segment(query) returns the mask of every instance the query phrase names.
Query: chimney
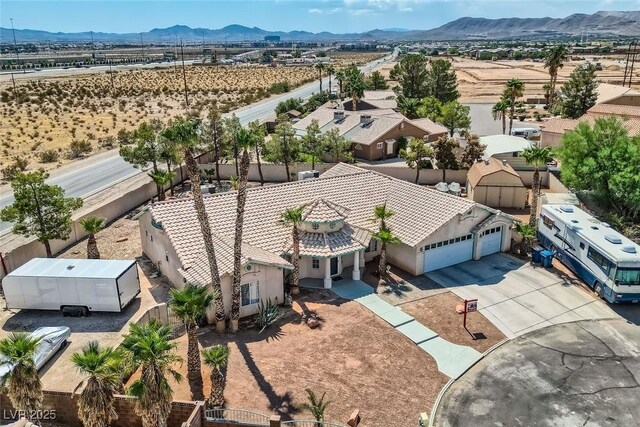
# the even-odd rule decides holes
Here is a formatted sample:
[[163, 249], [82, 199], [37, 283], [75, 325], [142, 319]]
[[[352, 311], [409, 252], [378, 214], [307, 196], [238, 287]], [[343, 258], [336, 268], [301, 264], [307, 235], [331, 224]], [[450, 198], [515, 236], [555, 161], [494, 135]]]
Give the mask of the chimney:
[[361, 114], [360, 117], [360, 123], [363, 125], [367, 125], [371, 123], [372, 123], [373, 119], [372, 119], [371, 115], [365, 114]]
[[344, 119], [345, 115], [343, 110], [336, 110], [338, 111], [334, 111], [334, 119], [335, 121], [339, 121]]

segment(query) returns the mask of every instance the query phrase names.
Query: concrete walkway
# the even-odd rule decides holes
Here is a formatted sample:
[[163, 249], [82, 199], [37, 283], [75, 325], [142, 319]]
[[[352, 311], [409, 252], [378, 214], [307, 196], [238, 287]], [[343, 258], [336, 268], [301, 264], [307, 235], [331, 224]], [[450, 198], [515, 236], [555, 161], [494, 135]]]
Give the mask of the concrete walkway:
[[438, 370], [451, 378], [457, 379], [461, 375], [483, 356], [471, 347], [454, 344], [444, 339], [430, 329], [418, 322], [400, 309], [383, 300], [377, 295], [373, 293], [373, 289], [363, 281], [343, 280], [333, 283], [332, 291], [342, 298], [356, 301], [384, 320], [434, 358], [438, 366]]

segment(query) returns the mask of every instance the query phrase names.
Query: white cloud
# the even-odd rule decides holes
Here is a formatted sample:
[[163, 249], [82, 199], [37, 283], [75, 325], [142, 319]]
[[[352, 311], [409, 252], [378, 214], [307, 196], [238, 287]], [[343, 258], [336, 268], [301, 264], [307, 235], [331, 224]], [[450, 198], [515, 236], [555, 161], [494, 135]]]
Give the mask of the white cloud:
[[359, 9], [352, 9], [348, 11], [350, 15], [359, 16], [373, 14], [375, 10], [371, 9], [361, 8]]
[[413, 10], [413, 8], [411, 7], [399, 7], [399, 11], [402, 12], [412, 12]]
[[313, 14], [334, 14], [338, 13], [342, 11], [342, 8], [332, 8], [326, 9], [312, 8], [308, 10], [308, 13]]

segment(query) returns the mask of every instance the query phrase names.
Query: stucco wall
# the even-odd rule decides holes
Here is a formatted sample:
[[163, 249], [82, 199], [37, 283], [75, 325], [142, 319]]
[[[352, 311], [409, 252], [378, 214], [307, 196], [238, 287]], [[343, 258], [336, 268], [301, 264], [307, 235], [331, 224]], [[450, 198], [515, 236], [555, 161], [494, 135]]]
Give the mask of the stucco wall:
[[413, 248], [405, 244], [400, 244], [398, 245], [390, 245], [387, 249], [387, 260], [392, 264], [412, 274], [417, 275], [422, 273], [421, 268], [421, 262], [418, 267], [418, 252], [416, 248]]
[[541, 146], [546, 147], [556, 147], [560, 146], [560, 143], [562, 139], [563, 134], [558, 133], [546, 132], [542, 129], [540, 142]]
[[162, 274], [166, 276], [174, 286], [180, 289], [184, 286], [184, 281], [182, 275], [176, 270], [182, 267], [178, 257], [168, 237], [165, 232], [151, 225], [151, 213], [147, 211], [139, 217], [140, 235], [142, 249], [145, 255], [158, 267]]

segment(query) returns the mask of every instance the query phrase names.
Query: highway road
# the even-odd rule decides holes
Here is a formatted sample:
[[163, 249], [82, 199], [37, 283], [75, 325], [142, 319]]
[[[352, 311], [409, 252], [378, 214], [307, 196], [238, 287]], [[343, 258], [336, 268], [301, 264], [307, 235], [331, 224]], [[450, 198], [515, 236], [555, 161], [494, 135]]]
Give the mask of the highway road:
[[[87, 162], [87, 165], [78, 168], [70, 164], [68, 172], [62, 172], [51, 177], [48, 182], [62, 187], [68, 196], [85, 198], [130, 177], [143, 172], [127, 163], [119, 156], [115, 149], [110, 155], [97, 161]], [[294, 97], [305, 99], [319, 90], [319, 82], [315, 81], [286, 93], [266, 99], [234, 111], [243, 125], [255, 120], [268, 119], [275, 116], [274, 110], [277, 104], [283, 100]], [[393, 54], [360, 67], [363, 72], [367, 74], [380, 65], [395, 58], [397, 50]], [[0, 194], [0, 209], [13, 203], [13, 195], [10, 193]], [[7, 232], [12, 225], [7, 222], [0, 222], [0, 234]], [[324, 87], [328, 87], [328, 77], [323, 83]]]

